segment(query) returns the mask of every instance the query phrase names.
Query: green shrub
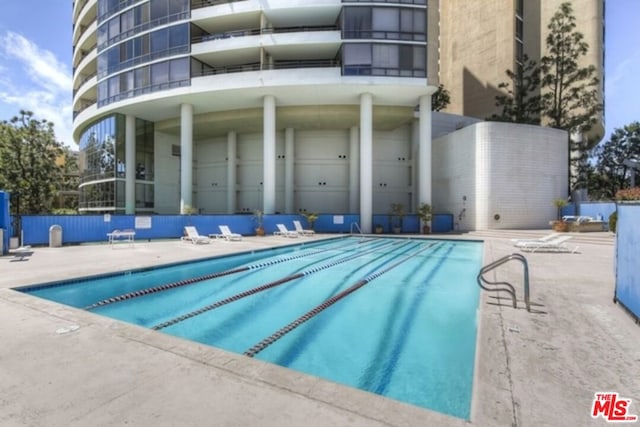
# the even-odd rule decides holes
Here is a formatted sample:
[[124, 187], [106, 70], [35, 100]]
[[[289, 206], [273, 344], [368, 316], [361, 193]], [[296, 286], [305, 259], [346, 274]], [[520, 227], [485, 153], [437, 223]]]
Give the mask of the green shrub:
[[617, 212], [618, 211], [614, 212], [609, 216], [609, 230], [614, 233], [616, 232], [617, 218]]

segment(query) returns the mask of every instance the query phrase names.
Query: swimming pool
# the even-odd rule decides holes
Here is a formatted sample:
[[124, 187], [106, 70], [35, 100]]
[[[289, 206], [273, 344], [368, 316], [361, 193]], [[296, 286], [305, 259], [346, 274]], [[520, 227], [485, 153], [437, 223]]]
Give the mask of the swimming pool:
[[223, 257], [207, 260], [18, 289], [24, 292], [206, 344], [254, 357], [354, 387], [469, 420], [476, 337], [476, 314], [479, 294], [475, 276], [481, 265], [482, 243], [474, 242], [381, 238], [341, 238], [322, 242]]

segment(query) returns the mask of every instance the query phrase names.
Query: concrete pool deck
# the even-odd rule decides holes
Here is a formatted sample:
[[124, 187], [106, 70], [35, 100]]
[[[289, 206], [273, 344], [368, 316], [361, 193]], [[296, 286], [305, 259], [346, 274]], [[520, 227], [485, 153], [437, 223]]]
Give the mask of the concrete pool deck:
[[[640, 326], [618, 305], [612, 302], [614, 291], [614, 237], [609, 233], [571, 233], [570, 246], [579, 245], [576, 253], [525, 253], [530, 269], [532, 312], [527, 312], [522, 301], [522, 265], [509, 262], [487, 276], [513, 283], [518, 291], [518, 309], [513, 309], [511, 302], [481, 291], [472, 415], [468, 422], [340, 385], [237, 354], [194, 343], [17, 292], [8, 288], [181, 261], [298, 242], [280, 237], [246, 237], [240, 242], [213, 241], [210, 245], [196, 245], [174, 241], [135, 242], [135, 246], [98, 244], [34, 249], [33, 255], [18, 262], [11, 256], [0, 257], [0, 426], [113, 426], [126, 424], [164, 426], [377, 426], [511, 426], [606, 425], [604, 418], [592, 419], [591, 408], [595, 392], [618, 392], [621, 398], [631, 399], [630, 414], [640, 415]], [[509, 238], [542, 237], [547, 230], [497, 231], [429, 237], [484, 240], [484, 265], [516, 251]]]

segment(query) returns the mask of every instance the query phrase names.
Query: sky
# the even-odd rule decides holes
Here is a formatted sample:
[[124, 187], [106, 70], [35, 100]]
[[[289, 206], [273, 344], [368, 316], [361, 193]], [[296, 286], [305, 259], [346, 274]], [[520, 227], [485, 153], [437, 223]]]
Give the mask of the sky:
[[[53, 122], [57, 139], [65, 144], [75, 148], [72, 138], [72, 46], [72, 0], [0, 0], [0, 120], [9, 120], [23, 110], [33, 111], [36, 119], [46, 119]], [[635, 121], [640, 121], [640, 46], [640, 0], [607, 0], [606, 6], [605, 75], [605, 141], [614, 130]]]

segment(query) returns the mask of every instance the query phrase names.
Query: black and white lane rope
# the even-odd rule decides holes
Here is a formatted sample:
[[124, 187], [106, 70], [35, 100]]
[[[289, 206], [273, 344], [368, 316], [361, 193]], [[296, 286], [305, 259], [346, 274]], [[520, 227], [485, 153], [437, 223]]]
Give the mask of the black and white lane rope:
[[244, 356], [253, 357], [257, 354], [276, 341], [299, 326], [312, 318], [318, 314], [357, 290], [376, 278], [399, 266], [408, 260], [429, 249], [439, 243], [433, 243], [412, 254], [402, 258], [396, 262], [377, 271], [360, 280], [348, 288], [341, 292], [326, 300], [289, 324], [245, 351]]

